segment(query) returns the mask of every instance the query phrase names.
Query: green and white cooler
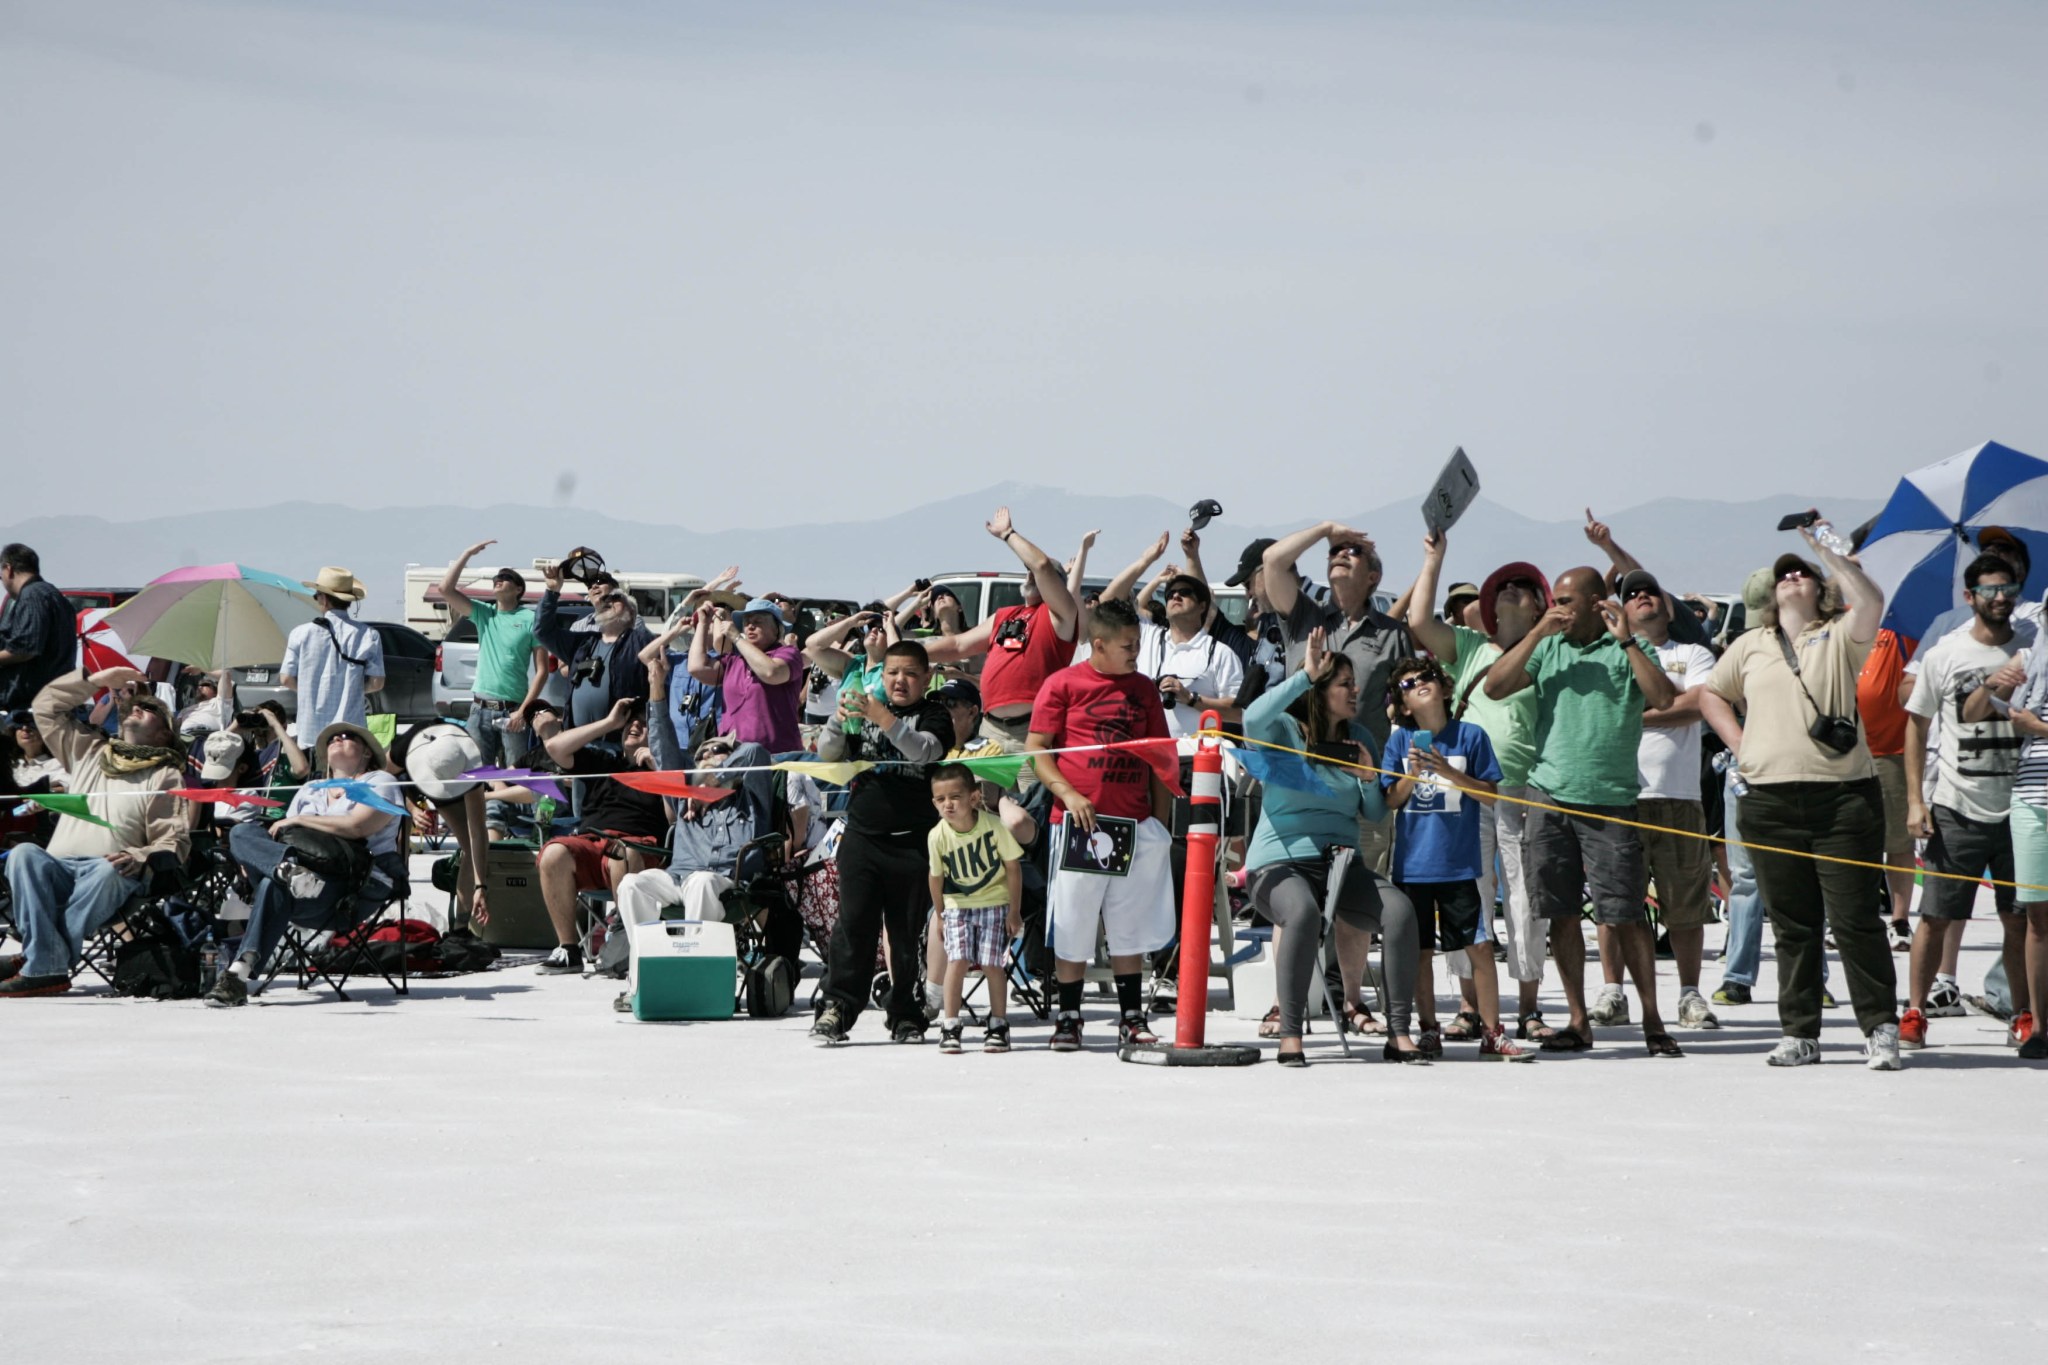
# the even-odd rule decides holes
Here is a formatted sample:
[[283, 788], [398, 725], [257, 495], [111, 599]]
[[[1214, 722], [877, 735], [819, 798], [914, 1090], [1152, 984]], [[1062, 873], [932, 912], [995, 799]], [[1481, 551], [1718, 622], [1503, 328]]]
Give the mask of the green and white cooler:
[[631, 955], [628, 986], [633, 1015], [640, 1020], [701, 1020], [728, 1019], [734, 1016], [736, 996], [736, 948], [732, 927], [726, 923], [676, 919], [631, 926]]

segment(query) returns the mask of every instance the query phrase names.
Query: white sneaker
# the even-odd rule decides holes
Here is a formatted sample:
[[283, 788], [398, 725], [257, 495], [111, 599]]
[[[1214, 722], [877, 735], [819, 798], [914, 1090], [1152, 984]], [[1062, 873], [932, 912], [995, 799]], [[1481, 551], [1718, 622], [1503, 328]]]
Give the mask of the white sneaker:
[[1820, 1050], [1816, 1040], [1789, 1036], [1785, 1036], [1765, 1059], [1767, 1064], [1774, 1067], [1789, 1067], [1818, 1064], [1820, 1060]]
[[1614, 985], [1603, 985], [1599, 995], [1589, 1008], [1588, 1015], [1591, 1024], [1604, 1027], [1630, 1023], [1630, 1014], [1627, 998], [1622, 987]]
[[1887, 1023], [1878, 1026], [1866, 1037], [1866, 1066], [1873, 1071], [1896, 1071], [1902, 1069], [1898, 1025]]
[[1719, 1030], [1720, 1024], [1707, 1001], [1697, 990], [1688, 990], [1682, 994], [1678, 1006], [1677, 1022], [1681, 1028], [1705, 1030]]

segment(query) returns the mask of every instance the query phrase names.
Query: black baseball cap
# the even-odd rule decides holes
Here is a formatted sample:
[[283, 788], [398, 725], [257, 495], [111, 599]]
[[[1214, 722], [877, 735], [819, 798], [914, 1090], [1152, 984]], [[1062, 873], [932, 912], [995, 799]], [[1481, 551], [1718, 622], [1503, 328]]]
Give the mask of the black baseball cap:
[[526, 588], [526, 580], [517, 570], [508, 566], [498, 569], [494, 574], [492, 580], [494, 584], [501, 582], [509, 582], [515, 585], [523, 593]]
[[1273, 538], [1259, 538], [1247, 545], [1241, 555], [1236, 573], [1224, 581], [1228, 587], [1243, 587], [1263, 565], [1263, 558], [1267, 550], [1278, 542]]
[[976, 684], [970, 680], [956, 677], [948, 680], [939, 688], [935, 694], [940, 701], [949, 704], [966, 703], [980, 709], [982, 702], [981, 695]]
[[1662, 590], [1657, 581], [1648, 571], [1638, 568], [1621, 575], [1616, 583], [1615, 590], [1616, 597], [1625, 602], [1637, 591], [1646, 590], [1654, 594], [1662, 595]]

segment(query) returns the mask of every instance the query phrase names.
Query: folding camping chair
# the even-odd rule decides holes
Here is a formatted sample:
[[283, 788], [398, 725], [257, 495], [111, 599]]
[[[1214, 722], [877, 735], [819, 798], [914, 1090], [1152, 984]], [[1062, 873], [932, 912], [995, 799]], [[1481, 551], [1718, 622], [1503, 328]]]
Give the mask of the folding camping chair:
[[[411, 892], [409, 877], [385, 888], [370, 880], [346, 903], [351, 911], [347, 924], [333, 926], [335, 911], [329, 912], [327, 927], [311, 927], [288, 921], [277, 950], [250, 986], [250, 995], [260, 995], [289, 966], [299, 990], [309, 990], [321, 982], [334, 991], [338, 1002], [348, 1002], [345, 986], [357, 974], [374, 973], [398, 996], [409, 996], [408, 974], [404, 964], [404, 940], [401, 932], [399, 962], [395, 971], [372, 953], [372, 931], [392, 905], [399, 905], [401, 925]], [[409, 830], [400, 833], [401, 859], [410, 859], [411, 839]], [[323, 953], [346, 936], [346, 945]]]

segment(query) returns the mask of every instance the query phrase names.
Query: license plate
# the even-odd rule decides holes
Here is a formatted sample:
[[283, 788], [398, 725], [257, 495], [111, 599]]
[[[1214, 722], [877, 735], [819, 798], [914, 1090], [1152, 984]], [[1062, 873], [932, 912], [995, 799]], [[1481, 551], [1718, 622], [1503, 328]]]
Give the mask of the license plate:
[[246, 675], [246, 680], [250, 683], [268, 683], [271, 679], [271, 672], [266, 669], [248, 669]]

